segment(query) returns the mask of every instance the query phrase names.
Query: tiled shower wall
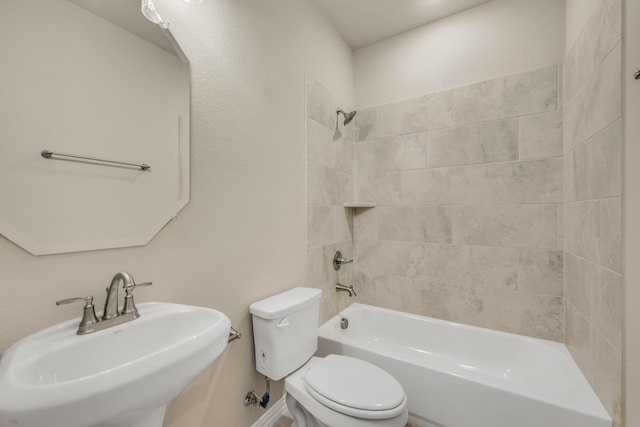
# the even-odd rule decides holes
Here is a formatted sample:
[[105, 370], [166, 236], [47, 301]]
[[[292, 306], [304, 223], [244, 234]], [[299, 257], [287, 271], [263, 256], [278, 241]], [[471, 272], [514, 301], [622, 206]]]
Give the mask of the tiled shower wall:
[[356, 263], [353, 274], [360, 301], [413, 313], [560, 341], [564, 340], [563, 269], [561, 221], [563, 195], [562, 112], [560, 101], [560, 66], [545, 68], [358, 111], [354, 149], [354, 191], [356, 200], [377, 203], [377, 208], [357, 210], [355, 216]]
[[621, 0], [601, 0], [566, 59], [564, 71], [564, 171], [565, 199], [564, 216], [565, 244], [566, 343], [572, 354], [617, 425], [621, 425], [622, 319], [623, 313], [622, 292], [622, 113]]
[[335, 285], [340, 281], [347, 285], [351, 283], [351, 274], [352, 264], [346, 265], [337, 273], [333, 267], [333, 258], [336, 251], [340, 250], [344, 257], [351, 259], [354, 255], [353, 244], [353, 209], [343, 206], [353, 201], [353, 125], [343, 126], [341, 121], [337, 122], [336, 111], [337, 107], [347, 111], [352, 109], [344, 104], [323, 85], [308, 76], [307, 81], [306, 130], [307, 142], [306, 157], [307, 179], [307, 272], [306, 285], [322, 289], [321, 312], [322, 323], [352, 302], [345, 293], [336, 294]]

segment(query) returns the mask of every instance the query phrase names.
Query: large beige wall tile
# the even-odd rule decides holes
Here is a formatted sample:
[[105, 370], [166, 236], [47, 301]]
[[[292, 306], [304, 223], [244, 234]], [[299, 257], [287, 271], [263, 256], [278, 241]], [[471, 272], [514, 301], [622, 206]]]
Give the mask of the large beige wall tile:
[[562, 115], [562, 110], [548, 112], [520, 117], [519, 128], [519, 141], [520, 159], [525, 159], [549, 157], [561, 156], [563, 153], [562, 130], [563, 126]]
[[564, 218], [564, 232], [565, 250], [596, 263], [598, 257], [600, 234], [600, 206], [598, 201], [587, 201], [583, 202], [568, 203], [565, 205]]
[[486, 327], [557, 341], [564, 341], [564, 306], [562, 297], [528, 294], [516, 292], [485, 290], [483, 299], [484, 305], [484, 321]]
[[507, 163], [491, 164], [486, 166], [486, 176], [485, 199], [486, 203], [558, 203], [563, 201], [562, 188], [563, 177], [562, 173], [563, 161], [560, 157], [550, 158]]
[[586, 318], [590, 318], [593, 311], [595, 295], [598, 286], [597, 281], [597, 266], [585, 260], [575, 256], [570, 253], [565, 253], [565, 262], [564, 266], [565, 270], [565, 297], [569, 303]]
[[408, 241], [434, 243], [451, 243], [452, 239], [452, 212], [450, 208], [438, 207], [377, 207], [378, 217], [378, 238], [382, 240]]
[[583, 84], [585, 71], [583, 67], [584, 58], [584, 54], [582, 38], [579, 38], [567, 55], [564, 62], [563, 73], [563, 90], [564, 104], [565, 106], [567, 101], [571, 101], [579, 91]]
[[570, 100], [566, 101], [563, 110], [563, 150], [565, 153], [585, 140], [586, 136], [585, 123], [586, 114], [585, 116], [585, 91], [582, 90]]
[[403, 205], [426, 205], [428, 196], [426, 190], [427, 170], [416, 170], [414, 171], [407, 171], [400, 173], [400, 200]]
[[313, 161], [307, 161], [307, 203], [318, 204], [323, 204], [340, 205], [353, 200], [353, 185], [352, 183], [353, 177], [350, 173], [335, 169], [325, 167]]
[[560, 250], [564, 250], [564, 204], [558, 204], [557, 207], [557, 248]]
[[307, 205], [307, 247], [331, 244], [335, 242], [347, 241], [353, 239], [353, 215], [351, 209], [347, 209], [341, 206], [317, 205]]
[[395, 275], [407, 277], [414, 277], [424, 275], [425, 268], [424, 245], [416, 243], [406, 242], [376, 241], [358, 241], [357, 248], [358, 270], [387, 275]]
[[499, 119], [504, 118], [508, 116], [507, 105], [507, 94], [506, 79], [496, 79], [458, 88], [453, 90], [454, 102], [454, 120], [455, 124], [460, 125]]
[[356, 145], [356, 150], [357, 164], [356, 173], [361, 174], [406, 170], [424, 168], [426, 164], [426, 135], [421, 133], [404, 136], [385, 138], [369, 142], [361, 142]]
[[557, 244], [556, 205], [539, 204], [537, 205], [508, 205], [474, 206], [455, 208], [453, 218], [453, 242], [463, 244], [518, 247], [548, 249], [556, 249]]
[[345, 265], [340, 271], [336, 271], [333, 267], [333, 258], [337, 250], [340, 250], [345, 258], [352, 259], [354, 256], [354, 249], [352, 240], [339, 241], [327, 245], [311, 247], [307, 248], [307, 277], [305, 283], [310, 286], [320, 288], [330, 282], [335, 284], [339, 280], [351, 275], [352, 264]]
[[424, 267], [417, 276], [425, 282], [438, 287], [459, 290], [469, 290], [473, 288], [472, 279], [470, 275], [471, 254], [468, 246], [448, 245], [428, 244], [423, 246], [424, 259], [423, 264]]
[[332, 145], [333, 133], [330, 129], [313, 119], [307, 119], [306, 123], [307, 123], [306, 133], [307, 137], [307, 159], [326, 167], [333, 167], [335, 159], [334, 147]]
[[353, 173], [353, 145], [346, 137], [346, 132], [338, 135], [333, 131], [312, 119], [307, 119], [307, 159], [315, 162], [324, 167], [336, 169], [349, 173]]
[[506, 108], [509, 116], [518, 116], [556, 110], [558, 106], [558, 67], [555, 65], [549, 67], [518, 74], [507, 77], [505, 84], [507, 92], [507, 104]]
[[588, 379], [593, 370], [593, 359], [590, 352], [592, 347], [592, 336], [590, 324], [580, 312], [568, 301], [565, 308], [565, 326], [566, 330], [565, 339], [565, 343], [579, 367]]
[[380, 240], [413, 241], [413, 236], [414, 208], [410, 207], [380, 207], [376, 209], [378, 212], [378, 237]]
[[401, 196], [401, 174], [398, 172], [390, 173], [379, 173], [360, 175], [354, 175], [354, 196], [356, 201], [376, 203], [379, 205], [396, 205], [400, 204]]
[[599, 243], [597, 260], [598, 264], [616, 272], [622, 273], [623, 262], [622, 247], [622, 197], [615, 197], [617, 198], [604, 199], [600, 201], [600, 206]]
[[486, 122], [477, 124], [434, 131], [427, 134], [427, 166], [431, 167], [472, 164], [516, 160], [518, 156], [518, 119], [509, 119]]
[[586, 31], [582, 34], [583, 42], [581, 46], [583, 50], [582, 54], [582, 65], [585, 74], [591, 74], [595, 68], [604, 61], [607, 56], [622, 38], [622, 0], [602, 0], [598, 2], [598, 8], [590, 18], [587, 24], [589, 31]]
[[377, 108], [370, 108], [358, 111], [356, 116], [353, 122], [355, 127], [355, 141], [361, 141], [378, 138], [378, 112]]
[[606, 409], [614, 420], [614, 425], [619, 426], [621, 422], [622, 415], [622, 403], [621, 399], [622, 389], [622, 356], [621, 352], [617, 350], [599, 333], [595, 330], [591, 329], [592, 336], [590, 341], [592, 346], [589, 350], [592, 360], [591, 364], [592, 370], [586, 373], [587, 378]]
[[354, 215], [354, 236], [356, 240], [378, 240], [378, 217], [380, 209], [374, 208], [356, 208]]
[[518, 282], [517, 289], [522, 292], [544, 295], [557, 296], [564, 297], [563, 274], [564, 268], [562, 251], [551, 251], [520, 249], [518, 257]]
[[413, 98], [398, 102], [383, 105], [378, 108], [378, 136], [381, 137], [401, 135], [418, 132], [422, 132], [428, 130], [428, 96], [420, 96], [422, 97]]
[[622, 122], [618, 121], [600, 132], [576, 148], [573, 155], [573, 165], [572, 169], [576, 200], [588, 200], [622, 195]]
[[446, 207], [413, 207], [413, 220], [409, 223], [412, 229], [413, 241], [429, 243], [452, 243], [452, 219], [453, 209]]
[[454, 99], [453, 90], [448, 90], [427, 95], [427, 126], [429, 130], [444, 128], [454, 126]]
[[588, 138], [610, 124], [618, 120], [622, 117], [622, 105], [621, 101], [622, 97], [622, 55], [621, 43], [619, 43], [599, 66], [585, 88], [585, 131]]
[[405, 205], [447, 205], [478, 204], [483, 202], [484, 166], [467, 166], [463, 167], [449, 167], [401, 172], [401, 202]]
[[569, 202], [576, 201], [576, 193], [574, 179], [574, 158], [575, 150], [569, 150], [563, 157], [563, 202]]
[[469, 272], [470, 280], [474, 288], [478, 287], [511, 290], [515, 290], [518, 286], [518, 250], [514, 248], [474, 246], [469, 246], [470, 256], [470, 265]]
[[378, 274], [366, 271], [359, 271], [354, 273], [353, 285], [357, 293], [356, 302], [374, 305], [396, 310], [403, 310], [402, 303], [402, 294], [404, 287], [412, 283], [412, 279], [406, 277]]
[[404, 311], [420, 315], [469, 324], [481, 326], [483, 323], [483, 302], [481, 297], [477, 295], [472, 291], [463, 291], [441, 287], [425, 282], [416, 279], [412, 285], [403, 287], [402, 300], [402, 306]]
[[592, 315], [592, 323], [596, 328], [619, 353], [622, 349], [623, 309], [623, 288], [621, 275], [602, 268], [598, 268], [597, 277], [597, 289], [594, 290], [594, 309]]

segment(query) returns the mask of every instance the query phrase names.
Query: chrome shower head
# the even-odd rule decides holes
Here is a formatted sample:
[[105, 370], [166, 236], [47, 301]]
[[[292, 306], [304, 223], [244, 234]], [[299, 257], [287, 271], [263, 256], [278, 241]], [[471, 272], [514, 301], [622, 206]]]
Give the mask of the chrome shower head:
[[353, 120], [357, 113], [357, 111], [353, 111], [348, 113], [338, 108], [337, 113], [338, 117], [341, 113], [344, 117], [344, 122], [342, 123], [346, 126], [347, 125]]

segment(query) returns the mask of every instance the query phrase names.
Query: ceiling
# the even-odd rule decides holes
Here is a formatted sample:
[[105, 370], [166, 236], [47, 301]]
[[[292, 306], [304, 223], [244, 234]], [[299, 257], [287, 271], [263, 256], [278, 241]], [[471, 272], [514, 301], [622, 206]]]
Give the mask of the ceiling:
[[345, 39], [352, 49], [357, 49], [426, 24], [484, 3], [492, 0], [312, 0], [326, 15]]

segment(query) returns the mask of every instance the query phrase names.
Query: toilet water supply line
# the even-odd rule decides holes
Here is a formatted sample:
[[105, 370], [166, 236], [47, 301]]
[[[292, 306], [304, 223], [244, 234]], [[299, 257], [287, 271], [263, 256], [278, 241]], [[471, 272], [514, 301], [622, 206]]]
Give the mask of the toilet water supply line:
[[270, 379], [265, 375], [266, 387], [266, 392], [261, 396], [263, 397], [258, 396], [254, 389], [246, 393], [243, 403], [245, 407], [250, 405], [255, 407], [259, 406], [266, 410], [269, 403], [270, 397]]

